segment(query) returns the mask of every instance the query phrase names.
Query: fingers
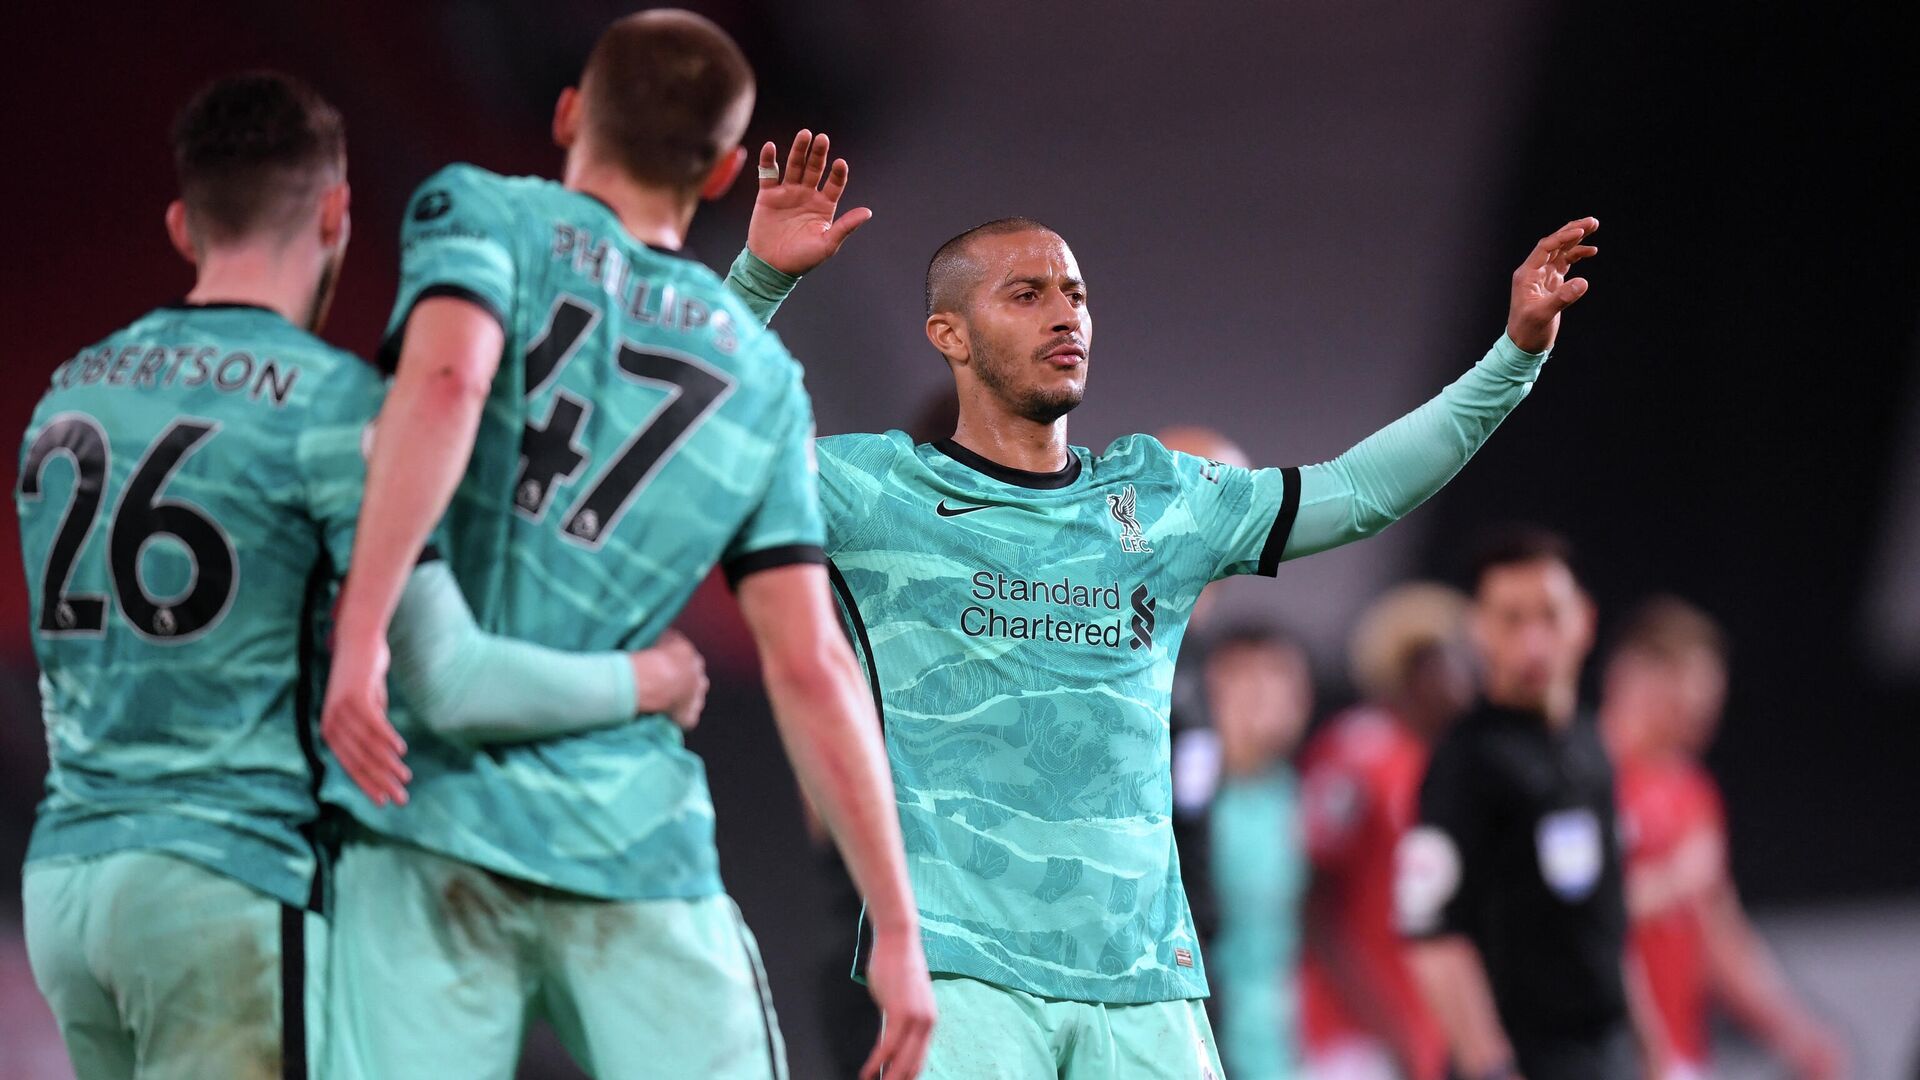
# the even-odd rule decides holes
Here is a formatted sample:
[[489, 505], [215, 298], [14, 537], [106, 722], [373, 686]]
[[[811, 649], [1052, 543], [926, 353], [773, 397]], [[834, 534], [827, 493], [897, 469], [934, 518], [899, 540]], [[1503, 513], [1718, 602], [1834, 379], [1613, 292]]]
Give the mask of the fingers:
[[823, 192], [830, 204], [836, 205], [846, 185], [849, 175], [849, 167], [844, 159], [835, 159], [827, 177]]
[[824, 133], [813, 135], [811, 148], [807, 156], [805, 173], [801, 181], [807, 188], [818, 188], [826, 169], [830, 147], [829, 137]]
[[1588, 217], [1568, 222], [1558, 230], [1540, 240], [1523, 265], [1522, 270], [1534, 270], [1546, 268], [1559, 251], [1575, 244], [1598, 229], [1599, 223], [1596, 218]]
[[796, 135], [788, 155], [782, 182], [796, 182], [805, 170], [809, 147], [813, 137], [810, 131], [803, 129]]
[[322, 735], [349, 776], [378, 806], [390, 802], [403, 806], [407, 800], [405, 785], [412, 777], [404, 762], [405, 744], [381, 716], [345, 702], [336, 702], [323, 714]]
[[[777, 168], [777, 146], [771, 141], [767, 141], [761, 148], [758, 159], [759, 185], [762, 190], [777, 186], [782, 181]], [[771, 175], [766, 174], [769, 169], [776, 171]]]
[[888, 1013], [883, 1015], [881, 1035], [860, 1073], [861, 1080], [878, 1080], [883, 1076], [888, 1080], [911, 1080], [919, 1075], [924, 1066], [929, 1049], [932, 1026], [932, 1018], [916, 1015], [903, 1016]]
[[1556, 273], [1564, 275], [1572, 265], [1585, 258], [1597, 255], [1598, 251], [1597, 246], [1577, 244], [1557, 250], [1548, 267]]
[[1559, 285], [1552, 295], [1551, 299], [1557, 309], [1564, 310], [1585, 295], [1588, 290], [1588, 281], [1583, 278], [1570, 278]]
[[860, 1080], [879, 1080], [896, 1052], [897, 1036], [897, 1026], [886, 1022], [883, 1018], [881, 1035], [874, 1048], [860, 1071]]
[[833, 222], [827, 230], [827, 238], [831, 251], [837, 252], [841, 245], [858, 229], [873, 217], [872, 209], [860, 207], [849, 211]]

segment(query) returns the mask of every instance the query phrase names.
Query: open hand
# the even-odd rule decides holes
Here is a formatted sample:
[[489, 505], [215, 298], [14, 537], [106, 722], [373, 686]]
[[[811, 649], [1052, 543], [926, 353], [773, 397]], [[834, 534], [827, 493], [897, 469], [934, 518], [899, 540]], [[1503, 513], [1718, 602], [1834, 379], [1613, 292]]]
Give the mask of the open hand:
[[406, 784], [412, 777], [403, 760], [407, 746], [388, 720], [386, 678], [390, 656], [385, 641], [376, 636], [372, 648], [357, 647], [349, 641], [337, 641], [323, 708], [321, 734], [347, 774], [377, 806], [407, 803]]
[[643, 715], [665, 713], [682, 731], [691, 731], [697, 726], [709, 686], [703, 658], [686, 637], [678, 631], [670, 629], [663, 633], [653, 647], [630, 654], [637, 688], [637, 712]]
[[[747, 245], [754, 255], [784, 273], [796, 276], [809, 272], [834, 255], [849, 236], [874, 215], [870, 209], [860, 206], [834, 218], [850, 172], [845, 159], [835, 159], [828, 171], [829, 137], [803, 130], [796, 135], [783, 172], [778, 170], [776, 145], [769, 141], [762, 146], [758, 163], [763, 175], [749, 226]], [[766, 177], [766, 170], [775, 170], [775, 175]]]
[[1551, 347], [1557, 335], [1561, 313], [1588, 292], [1587, 279], [1567, 277], [1568, 270], [1578, 261], [1596, 254], [1598, 249], [1584, 242], [1600, 226], [1596, 218], [1590, 217], [1574, 220], [1540, 241], [1524, 263], [1513, 274], [1507, 335], [1523, 351], [1538, 353]]

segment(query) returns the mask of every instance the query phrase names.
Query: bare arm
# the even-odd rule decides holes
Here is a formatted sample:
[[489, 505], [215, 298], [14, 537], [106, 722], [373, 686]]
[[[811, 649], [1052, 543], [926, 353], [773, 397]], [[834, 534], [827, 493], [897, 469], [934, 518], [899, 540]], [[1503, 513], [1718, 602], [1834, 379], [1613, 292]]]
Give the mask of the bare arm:
[[1481, 958], [1472, 943], [1461, 934], [1414, 941], [1408, 947], [1410, 963], [1427, 1002], [1445, 1032], [1457, 1072], [1466, 1077], [1492, 1076], [1511, 1066], [1514, 1052], [1502, 1027]]
[[934, 1005], [920, 937], [918, 911], [908, 878], [892, 781], [870, 692], [839, 627], [823, 567], [794, 564], [762, 571], [741, 579], [737, 591], [741, 611], [758, 645], [765, 685], [785, 749], [804, 790], [834, 836], [848, 870], [866, 902], [875, 937], [874, 955], [868, 970], [869, 986], [884, 1015], [882, 1039], [861, 1073], [863, 1080], [872, 1080], [885, 1065], [887, 1077], [908, 1080], [920, 1071], [934, 1017]]
[[1734, 884], [1723, 863], [1717, 877], [1695, 904], [1703, 928], [1710, 974], [1715, 988], [1734, 1016], [1802, 1077], [1819, 1080], [1843, 1076], [1846, 1072], [1845, 1052], [1839, 1040], [1798, 1001], [1764, 941], [1743, 911]]
[[384, 719], [388, 627], [407, 579], [433, 527], [443, 515], [466, 468], [481, 414], [505, 341], [495, 318], [473, 303], [450, 297], [423, 300], [412, 312], [396, 378], [378, 417], [348, 576], [337, 615], [335, 653], [321, 729], [346, 770], [377, 804], [405, 801], [404, 781], [411, 776], [400, 759], [405, 747]]

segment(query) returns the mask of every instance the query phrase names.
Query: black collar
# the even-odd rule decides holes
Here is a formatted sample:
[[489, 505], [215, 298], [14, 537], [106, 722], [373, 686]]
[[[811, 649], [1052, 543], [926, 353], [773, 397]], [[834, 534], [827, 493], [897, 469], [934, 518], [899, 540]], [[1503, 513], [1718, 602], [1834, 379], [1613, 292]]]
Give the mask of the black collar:
[[263, 312], [281, 318], [280, 313], [264, 305], [241, 302], [223, 302], [195, 303], [183, 298], [160, 306], [166, 310], [251, 310]]
[[1079, 456], [1070, 450], [1067, 464], [1058, 471], [1044, 473], [1015, 469], [990, 460], [970, 450], [950, 438], [930, 443], [934, 449], [958, 463], [1004, 483], [1027, 488], [1048, 490], [1068, 487], [1078, 479], [1082, 465]]

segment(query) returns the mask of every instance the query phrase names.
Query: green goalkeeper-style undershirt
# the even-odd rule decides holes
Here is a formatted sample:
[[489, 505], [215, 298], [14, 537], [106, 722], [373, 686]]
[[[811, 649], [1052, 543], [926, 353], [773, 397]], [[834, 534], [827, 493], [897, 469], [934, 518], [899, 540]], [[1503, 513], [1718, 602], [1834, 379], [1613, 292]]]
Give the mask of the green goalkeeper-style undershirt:
[[[1530, 390], [1550, 351], [1525, 352], [1504, 334], [1475, 366], [1426, 402], [1331, 460], [1300, 468], [1301, 503], [1282, 557], [1298, 558], [1373, 535], [1413, 510], [1449, 482]], [[763, 323], [768, 322], [801, 278], [776, 270], [744, 247], [728, 272], [727, 284]]]

